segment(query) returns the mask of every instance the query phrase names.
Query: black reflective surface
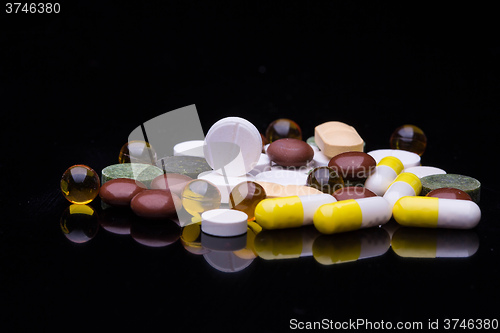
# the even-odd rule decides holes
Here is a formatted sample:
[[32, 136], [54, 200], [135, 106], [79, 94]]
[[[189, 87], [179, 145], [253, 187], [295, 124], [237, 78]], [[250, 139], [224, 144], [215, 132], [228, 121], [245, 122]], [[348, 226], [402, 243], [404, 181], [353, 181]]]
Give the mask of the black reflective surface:
[[[139, 329], [278, 332], [289, 330], [292, 318], [302, 322], [327, 320], [420, 321], [426, 326], [429, 320], [451, 318], [498, 319], [500, 260], [498, 213], [500, 209], [497, 162], [498, 59], [500, 49], [493, 9], [483, 8], [416, 8], [399, 5], [322, 3], [308, 4], [139, 4], [130, 7], [123, 4], [79, 2], [62, 6], [61, 16], [2, 15], [3, 62], [0, 66], [2, 106], [2, 152], [0, 162], [3, 179], [1, 202], [3, 217], [0, 227], [0, 319], [4, 330], [20, 329]], [[482, 182], [481, 202], [482, 220], [474, 230], [451, 232], [398, 229], [392, 224], [383, 228], [333, 236], [318, 236], [312, 228], [258, 233], [254, 238], [261, 256], [242, 248], [242, 240], [221, 244], [201, 234], [198, 239], [209, 247], [186, 246], [181, 229], [173, 221], [163, 224], [139, 219], [125, 211], [102, 210], [99, 199], [90, 203], [95, 215], [67, 217], [69, 204], [59, 192], [60, 175], [71, 165], [83, 163], [98, 171], [115, 162], [130, 132], [142, 123], [163, 113], [195, 103], [205, 132], [216, 120], [228, 116], [245, 117], [263, 133], [270, 122], [285, 116], [300, 124], [304, 138], [314, 135], [314, 125], [335, 119], [353, 125], [366, 143], [366, 151], [388, 147], [393, 129], [410, 122], [423, 129], [429, 142], [421, 163], [476, 178]], [[400, 255], [418, 252], [427, 257], [434, 242], [446, 245], [448, 255], [457, 254], [457, 258], [408, 258]], [[390, 234], [415, 251], [391, 248], [387, 243]]]

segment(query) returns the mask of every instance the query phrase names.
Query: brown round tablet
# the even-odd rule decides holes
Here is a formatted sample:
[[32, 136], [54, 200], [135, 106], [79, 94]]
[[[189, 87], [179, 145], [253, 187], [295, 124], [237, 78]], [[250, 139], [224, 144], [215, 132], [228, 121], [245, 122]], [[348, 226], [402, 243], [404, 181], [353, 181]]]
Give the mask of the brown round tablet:
[[376, 162], [374, 158], [367, 153], [354, 151], [346, 152], [337, 155], [332, 158], [329, 163], [328, 166], [336, 170], [338, 174], [342, 176], [346, 180], [362, 180], [367, 178], [374, 170], [376, 166]]
[[337, 190], [332, 194], [337, 200], [337, 201], [353, 199], [359, 199], [378, 196], [375, 193], [364, 187], [360, 186], [351, 186], [347, 187], [343, 187]]
[[138, 181], [132, 179], [124, 178], [117, 178], [108, 181], [101, 186], [99, 193], [100, 198], [106, 203], [112, 206], [128, 206], [134, 196], [146, 189], [146, 186], [142, 183]]
[[454, 188], [448, 187], [444, 187], [446, 188], [440, 188], [433, 190], [426, 195], [426, 196], [430, 197], [434, 197], [446, 199], [468, 200], [472, 200], [472, 199], [469, 194], [461, 190]]
[[192, 178], [186, 175], [175, 173], [168, 173], [155, 177], [151, 183], [151, 189], [169, 190], [174, 193], [180, 197], [181, 193], [185, 186], [189, 181], [193, 180]]
[[288, 138], [284, 138], [275, 141], [271, 143], [267, 149], [267, 154], [272, 161], [279, 165], [284, 166], [303, 166], [313, 159], [314, 155], [314, 151], [309, 144], [303, 141], [298, 139]]
[[180, 208], [181, 202], [177, 195], [167, 190], [161, 190], [155, 189], [153, 190], [146, 190], [138, 194], [132, 199], [130, 204], [131, 208], [136, 215], [146, 218], [158, 219], [175, 216], [176, 211], [176, 206]]

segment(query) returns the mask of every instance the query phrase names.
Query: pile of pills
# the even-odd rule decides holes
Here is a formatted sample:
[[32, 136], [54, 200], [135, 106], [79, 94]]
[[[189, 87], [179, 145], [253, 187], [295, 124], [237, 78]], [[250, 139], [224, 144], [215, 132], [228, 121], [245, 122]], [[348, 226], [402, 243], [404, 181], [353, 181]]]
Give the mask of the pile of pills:
[[[427, 228], [472, 229], [480, 222], [481, 212], [478, 205], [480, 189], [480, 182], [468, 176], [448, 174], [440, 168], [420, 165], [427, 143], [425, 132], [413, 125], [405, 125], [396, 129], [390, 138], [390, 148], [364, 152], [365, 143], [355, 128], [338, 121], [332, 121], [317, 125], [314, 136], [304, 141], [298, 124], [288, 119], [279, 119], [270, 124], [264, 135], [249, 121], [238, 117], [228, 117], [217, 121], [209, 130], [204, 141], [198, 140], [177, 143], [171, 156], [158, 157], [156, 151], [146, 142], [135, 141], [125, 144], [119, 154], [119, 164], [109, 166], [102, 170], [101, 181], [95, 171], [84, 165], [71, 166], [61, 177], [61, 190], [66, 199], [75, 204], [88, 204], [99, 194], [104, 206], [129, 207], [140, 218], [160, 220], [166, 219], [175, 220], [182, 228], [201, 222], [201, 231], [207, 235], [221, 237], [238, 237], [246, 233], [250, 223], [257, 223], [263, 230], [296, 228], [306, 225], [314, 225], [316, 231], [324, 235], [340, 233], [384, 225], [392, 218], [400, 225]], [[257, 236], [256, 251], [260, 245]]]

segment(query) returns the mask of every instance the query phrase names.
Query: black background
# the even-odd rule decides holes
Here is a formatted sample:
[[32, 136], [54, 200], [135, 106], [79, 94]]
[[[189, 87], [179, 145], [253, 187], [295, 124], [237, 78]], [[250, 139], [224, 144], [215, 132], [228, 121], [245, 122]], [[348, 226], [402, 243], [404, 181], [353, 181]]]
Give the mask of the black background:
[[[306, 320], [365, 318], [389, 321], [446, 318], [498, 318], [499, 255], [497, 214], [500, 207], [497, 172], [499, 68], [498, 20], [492, 7], [476, 4], [437, 5], [432, 2], [376, 2], [358, 3], [331, 1], [299, 2], [146, 2], [75, 1], [61, 4], [60, 14], [1, 14], [1, 56], [0, 73], [2, 201], [3, 219], [0, 224], [0, 317], [5, 328], [141, 328], [258, 331], [285, 331], [291, 318]], [[258, 258], [245, 270], [232, 274], [216, 271], [201, 258], [185, 251], [179, 242], [164, 248], [150, 248], [136, 242], [129, 236], [118, 236], [101, 229], [95, 238], [83, 245], [67, 241], [59, 227], [59, 217], [68, 204], [59, 191], [59, 178], [70, 165], [84, 163], [97, 170], [116, 162], [118, 153], [132, 129], [155, 116], [195, 103], [205, 131], [218, 119], [236, 115], [252, 121], [263, 133], [270, 122], [283, 116], [299, 122], [305, 138], [314, 134], [314, 126], [333, 119], [353, 125], [367, 143], [366, 151], [387, 147], [393, 129], [408, 122], [423, 128], [429, 140], [421, 163], [479, 179], [482, 183], [482, 220], [477, 228], [481, 246], [473, 257], [464, 259], [402, 259], [390, 250], [384, 256], [336, 266], [322, 266], [310, 258], [270, 261]], [[91, 204], [98, 209], [99, 199]]]

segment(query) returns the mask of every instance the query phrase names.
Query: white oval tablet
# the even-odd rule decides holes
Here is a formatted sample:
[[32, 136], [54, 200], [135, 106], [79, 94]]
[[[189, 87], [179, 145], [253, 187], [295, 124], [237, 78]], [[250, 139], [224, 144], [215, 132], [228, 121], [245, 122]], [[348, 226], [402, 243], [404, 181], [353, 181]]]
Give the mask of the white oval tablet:
[[411, 167], [403, 170], [405, 171], [402, 172], [407, 172], [415, 174], [416, 176], [420, 178], [431, 175], [438, 174], [446, 174], [446, 171], [436, 167], [426, 166], [414, 166], [416, 167]]
[[228, 237], [241, 235], [247, 232], [247, 225], [248, 215], [245, 213], [237, 210], [227, 209], [214, 209], [201, 213], [201, 220], [202, 218], [201, 227], [202, 231], [207, 234], [217, 236]]
[[377, 164], [379, 163], [381, 159], [387, 156], [392, 156], [398, 158], [402, 162], [405, 169], [408, 168], [420, 165], [421, 157], [417, 154], [409, 151], [394, 149], [381, 149], [377, 150], [374, 150], [367, 153], [375, 159]]
[[176, 156], [191, 156], [200, 157], [204, 158], [204, 153], [203, 148], [204, 144], [204, 140], [193, 140], [189, 141], [181, 142], [175, 145], [173, 149], [173, 155]]
[[204, 155], [208, 164], [217, 172], [230, 176], [240, 176], [245, 174], [252, 170], [258, 162], [261, 155], [262, 147], [262, 139], [259, 131], [254, 125], [245, 119], [237, 117], [227, 117], [216, 122], [209, 130], [205, 138]]
[[259, 182], [266, 182], [275, 183], [283, 185], [306, 185], [307, 181], [307, 174], [301, 171], [297, 171], [284, 169], [274, 169], [270, 171], [265, 171], [260, 173], [255, 176], [255, 180]]

